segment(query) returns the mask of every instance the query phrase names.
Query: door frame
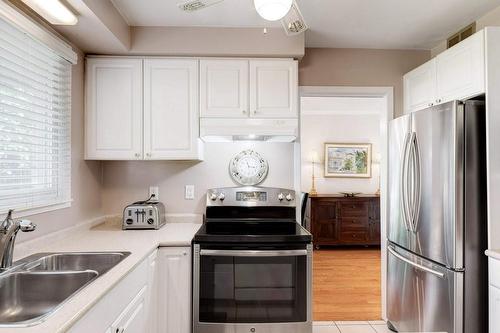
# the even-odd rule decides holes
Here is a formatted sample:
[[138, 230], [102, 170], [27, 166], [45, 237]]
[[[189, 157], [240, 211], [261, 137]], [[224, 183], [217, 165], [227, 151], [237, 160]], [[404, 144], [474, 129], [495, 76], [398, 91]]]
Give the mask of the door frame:
[[[384, 101], [383, 110], [380, 114], [380, 151], [381, 155], [380, 168], [380, 195], [381, 217], [381, 301], [382, 319], [386, 320], [386, 303], [387, 305], [386, 294], [387, 260], [387, 241], [386, 237], [388, 210], [387, 192], [388, 186], [388, 149], [389, 145], [388, 134], [388, 122], [394, 118], [394, 88], [386, 86], [378, 87], [333, 86], [299, 86], [299, 108], [301, 97], [338, 97], [379, 98]], [[296, 188], [300, 188], [301, 167], [295, 169], [296, 174], [295, 177], [297, 184]], [[300, 166], [300, 152], [298, 155], [298, 162]]]

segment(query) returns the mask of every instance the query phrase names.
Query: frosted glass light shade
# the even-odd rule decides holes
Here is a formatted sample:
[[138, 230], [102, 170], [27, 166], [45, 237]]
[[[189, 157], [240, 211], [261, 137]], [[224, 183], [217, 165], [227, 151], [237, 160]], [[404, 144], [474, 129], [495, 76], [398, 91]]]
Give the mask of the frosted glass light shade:
[[276, 21], [282, 19], [289, 11], [292, 5], [293, 0], [254, 0], [254, 5], [256, 10], [260, 16], [266, 20], [271, 21]]
[[50, 23], [54, 25], [75, 25], [78, 23], [78, 19], [74, 13], [68, 9], [65, 4], [61, 3], [60, 0], [21, 0], [25, 3]]

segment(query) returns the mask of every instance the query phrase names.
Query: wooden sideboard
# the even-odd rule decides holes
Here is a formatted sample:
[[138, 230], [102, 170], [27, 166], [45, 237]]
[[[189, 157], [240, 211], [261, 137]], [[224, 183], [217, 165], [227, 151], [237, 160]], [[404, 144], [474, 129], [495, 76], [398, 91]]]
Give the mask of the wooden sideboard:
[[345, 197], [338, 195], [319, 195], [310, 197], [310, 226], [313, 237], [314, 246], [318, 249], [322, 245], [380, 245], [380, 198], [377, 196], [369, 196]]

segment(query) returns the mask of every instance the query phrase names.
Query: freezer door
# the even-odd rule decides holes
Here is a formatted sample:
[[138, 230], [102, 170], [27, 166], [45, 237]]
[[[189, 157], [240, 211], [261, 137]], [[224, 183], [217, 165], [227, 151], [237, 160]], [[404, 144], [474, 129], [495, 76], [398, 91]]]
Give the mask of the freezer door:
[[407, 150], [410, 136], [411, 116], [407, 115], [395, 119], [390, 122], [389, 129], [389, 144], [388, 183], [389, 189], [388, 193], [389, 211], [389, 220], [387, 234], [390, 241], [397, 243], [406, 243], [409, 236], [409, 229], [407, 225], [407, 218], [405, 218], [403, 203], [404, 201], [404, 171], [406, 167]]
[[391, 324], [400, 332], [436, 332], [463, 333], [463, 301], [462, 297], [463, 291], [463, 273], [449, 270], [413, 254], [394, 245], [388, 245], [388, 251], [387, 316]]

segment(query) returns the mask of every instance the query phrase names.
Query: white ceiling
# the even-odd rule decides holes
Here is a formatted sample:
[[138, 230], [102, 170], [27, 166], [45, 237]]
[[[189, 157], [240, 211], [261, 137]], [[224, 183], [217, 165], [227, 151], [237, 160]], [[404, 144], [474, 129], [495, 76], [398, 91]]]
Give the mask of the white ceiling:
[[[454, 32], [472, 22], [500, 4], [500, 0], [296, 0], [310, 28], [306, 35], [306, 47], [346, 47], [363, 48], [430, 49]], [[253, 8], [253, 0], [229, 0], [193, 13], [185, 13], [178, 9], [177, 4], [183, 0], [111, 0], [131, 26], [192, 26], [227, 27], [268, 27], [279, 26], [278, 22], [268, 22], [260, 18]]]

